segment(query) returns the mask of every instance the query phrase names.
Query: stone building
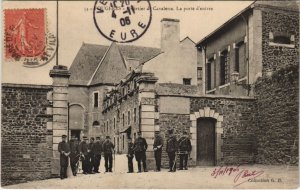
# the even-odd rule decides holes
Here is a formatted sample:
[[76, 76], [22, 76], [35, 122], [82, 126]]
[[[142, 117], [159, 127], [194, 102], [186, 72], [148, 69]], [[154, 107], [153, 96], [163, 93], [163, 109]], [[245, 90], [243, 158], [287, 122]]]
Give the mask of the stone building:
[[[183, 131], [189, 131], [193, 147], [191, 155], [192, 165], [210, 165], [256, 163], [284, 163], [297, 164], [298, 155], [296, 151], [298, 139], [298, 109], [297, 105], [298, 99], [298, 77], [297, 70], [299, 62], [299, 17], [299, 10], [294, 1], [289, 4], [285, 2], [255, 2], [225, 23], [195, 45], [198, 49], [197, 64], [201, 66], [203, 79], [199, 82], [182, 84], [177, 80], [166, 81], [165, 77], [171, 78], [172, 72], [171, 65], [163, 63], [170, 62], [174, 63], [174, 69], [186, 68], [185, 61], [189, 61], [185, 55], [175, 59], [171, 57], [160, 58], [165, 55], [163, 53], [141, 65], [138, 70], [133, 71], [118, 84], [116, 88], [106, 94], [103, 113], [106, 128], [105, 133], [113, 136], [120, 152], [126, 152], [126, 137], [134, 138], [136, 131], [141, 131], [150, 146], [147, 153], [150, 166], [153, 160], [152, 146], [155, 133], [160, 132], [164, 139], [168, 138], [167, 129], [174, 128], [178, 139]], [[170, 54], [176, 55], [183, 51], [172, 40], [175, 35], [171, 35], [168, 44], [172, 44]], [[281, 148], [275, 151], [272, 141]], [[283, 79], [282, 84], [277, 80], [279, 74]], [[167, 165], [167, 158], [164, 152], [164, 164]], [[276, 103], [270, 103], [272, 98], [276, 98]], [[172, 21], [172, 27], [176, 28], [176, 22]], [[279, 127], [284, 127], [287, 131], [282, 135], [283, 129]], [[269, 98], [265, 93], [271, 93]], [[165, 49], [163, 42], [161, 49]], [[276, 118], [271, 122], [269, 118]], [[180, 61], [175, 65], [176, 59]], [[268, 144], [268, 148], [262, 148]]]
[[179, 37], [179, 20], [173, 19], [162, 19], [161, 24], [162, 33], [161, 34], [161, 48], [155, 48], [124, 45], [113, 43], [109, 46], [105, 46], [89, 44], [83, 44], [75, 58], [70, 68], [69, 92], [70, 130], [70, 134], [76, 134], [78, 137], [83, 134], [90, 136], [94, 136], [102, 134], [103, 130], [110, 126], [115, 125], [112, 120], [104, 122], [102, 113], [103, 109], [103, 102], [106, 92], [112, 89], [125, 77], [130, 73], [134, 71], [142, 68], [144, 72], [154, 72], [158, 78], [160, 83], [175, 83], [182, 84], [184, 83], [193, 85], [197, 84], [196, 72], [197, 64], [197, 52], [195, 48], [195, 44], [191, 39], [187, 37], [181, 41]]

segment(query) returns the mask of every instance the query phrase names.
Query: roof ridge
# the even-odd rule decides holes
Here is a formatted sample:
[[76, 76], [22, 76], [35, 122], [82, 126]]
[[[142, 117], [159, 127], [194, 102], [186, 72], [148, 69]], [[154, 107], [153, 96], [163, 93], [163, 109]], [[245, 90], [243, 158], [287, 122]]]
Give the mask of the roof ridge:
[[127, 65], [124, 57], [119, 48], [118, 44], [116, 44], [118, 50], [124, 65], [127, 71]]
[[111, 44], [106, 51], [104, 55], [101, 59], [98, 65], [93, 74], [91, 78], [87, 84], [89, 86], [93, 80], [94, 77], [99, 68], [106, 56], [111, 47], [112, 47], [113, 43], [111, 43]]
[[117, 43], [116, 42], [117, 46], [124, 46], [122, 47], [126, 46], [124, 47], [129, 46], [133, 47], [146, 48], [158, 49], [162, 49], [158, 47], [141, 46], [135, 45], [128, 45]]

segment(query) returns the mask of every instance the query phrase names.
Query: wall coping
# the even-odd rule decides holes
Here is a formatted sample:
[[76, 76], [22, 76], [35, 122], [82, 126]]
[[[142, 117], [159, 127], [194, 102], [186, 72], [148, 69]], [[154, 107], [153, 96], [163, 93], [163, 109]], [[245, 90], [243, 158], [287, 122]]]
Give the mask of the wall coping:
[[207, 95], [209, 94], [205, 95], [177, 95], [171, 94], [165, 95], [167, 94], [161, 95], [163, 94], [157, 94], [157, 96], [162, 96], [167, 97], [165, 96], [173, 97], [177, 97], [194, 98], [213, 98], [211, 99], [219, 98], [230, 99], [234, 99], [251, 100], [255, 100], [258, 98], [247, 96], [238, 96], [222, 95]]
[[2, 83], [1, 86], [3, 87], [7, 87], [22, 88], [29, 88], [44, 89], [51, 89], [53, 88], [52, 85], [44, 85], [28, 84], [23, 84], [7, 83]]

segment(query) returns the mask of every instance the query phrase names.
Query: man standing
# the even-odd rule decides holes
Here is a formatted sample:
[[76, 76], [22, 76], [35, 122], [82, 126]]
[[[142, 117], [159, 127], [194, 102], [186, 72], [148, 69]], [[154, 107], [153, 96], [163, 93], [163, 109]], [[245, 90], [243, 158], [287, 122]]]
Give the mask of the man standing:
[[148, 145], [145, 139], [141, 137], [141, 132], [138, 132], [138, 138], [135, 140], [134, 145], [134, 149], [133, 147], [135, 154], [136, 160], [138, 163], [138, 173], [142, 172], [141, 171], [141, 163], [142, 161], [143, 165], [144, 172], [149, 172], [147, 171], [146, 162], [146, 151], [148, 147]]
[[105, 166], [106, 172], [112, 172], [113, 163], [111, 162], [113, 161], [112, 154], [114, 151], [114, 147], [115, 147], [113, 143], [110, 141], [110, 137], [108, 136], [106, 136], [106, 139], [104, 143], [103, 144], [104, 157], [105, 161]]
[[96, 173], [100, 173], [99, 170], [100, 163], [101, 159], [102, 147], [103, 142], [101, 141], [100, 137], [96, 137], [96, 143], [95, 141], [93, 149], [94, 155], [94, 172]]
[[127, 155], [128, 161], [128, 172], [126, 173], [133, 173], [133, 159], [134, 155], [133, 146], [132, 139], [130, 138], [128, 138], [128, 151]]
[[74, 135], [71, 137], [70, 144], [70, 163], [73, 175], [74, 176], [76, 176], [77, 172], [76, 163], [78, 162], [79, 158], [79, 144], [75, 136]]
[[88, 147], [88, 138], [85, 136], [83, 136], [83, 141], [79, 144], [79, 148], [80, 154], [82, 158], [82, 164], [83, 174], [87, 174], [88, 172], [89, 162]]
[[67, 137], [66, 135], [62, 135], [62, 143], [61, 141], [58, 145], [58, 150], [60, 154], [60, 178], [62, 179], [67, 178], [67, 173], [68, 161], [68, 157], [70, 153], [70, 147], [68, 143], [66, 141], [66, 137]]
[[187, 169], [188, 155], [189, 155], [192, 149], [191, 142], [188, 136], [186, 130], [185, 132], [184, 130], [183, 135], [179, 140], [178, 143], [179, 141], [179, 146], [180, 162], [180, 166], [179, 170], [183, 170], [183, 166], [186, 171]]
[[93, 151], [94, 147], [94, 137], [91, 137], [90, 140], [90, 142], [88, 146], [88, 152], [89, 162], [88, 173], [90, 174], [94, 174], [93, 170], [94, 162], [95, 158], [94, 160], [94, 149]]
[[163, 144], [163, 140], [158, 132], [157, 134], [156, 132], [153, 146], [154, 153], [155, 155], [156, 166], [156, 170], [158, 173], [161, 169], [161, 160], [162, 150]]
[[176, 158], [176, 152], [178, 148], [178, 143], [176, 139], [176, 137], [177, 136], [173, 135], [173, 130], [171, 130], [173, 129], [169, 130], [169, 139], [167, 140], [166, 151], [168, 153], [169, 161], [169, 172], [176, 172], [176, 161], [175, 156]]

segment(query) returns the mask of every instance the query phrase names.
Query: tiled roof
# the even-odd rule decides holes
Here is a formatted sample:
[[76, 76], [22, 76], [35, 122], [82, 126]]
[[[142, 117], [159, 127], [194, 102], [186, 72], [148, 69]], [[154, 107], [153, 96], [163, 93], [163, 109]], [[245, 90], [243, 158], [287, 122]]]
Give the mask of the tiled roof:
[[125, 59], [127, 58], [131, 58], [138, 59], [140, 63], [143, 63], [149, 60], [162, 52], [161, 51], [159, 48], [144, 47], [140, 46], [126, 45], [120, 45], [119, 43], [118, 47]]
[[[70, 80], [70, 84], [77, 85], [87, 85], [91, 79], [90, 85], [93, 85], [101, 83], [118, 83], [120, 79], [126, 76], [128, 72], [123, 69], [126, 69], [126, 64], [127, 60], [133, 59], [137, 60], [141, 63], [146, 62], [160, 53], [160, 49], [156, 48], [127, 45], [115, 44], [115, 43], [111, 45], [115, 47], [110, 47], [113, 51], [109, 50], [106, 56], [103, 60], [102, 59], [106, 52], [110, 46], [97, 45], [93, 44], [83, 44], [75, 58], [70, 68], [71, 74]], [[101, 61], [102, 60], [100, 67], [99, 65]], [[93, 78], [91, 81], [92, 76]]]
[[97, 45], [91, 44], [83, 44], [80, 49], [75, 58], [70, 68], [71, 75], [69, 80], [70, 84], [77, 85], [87, 85], [91, 77], [95, 71], [97, 67], [105, 53], [108, 48], [108, 46]]

